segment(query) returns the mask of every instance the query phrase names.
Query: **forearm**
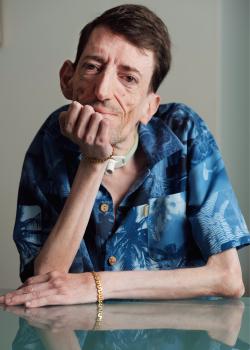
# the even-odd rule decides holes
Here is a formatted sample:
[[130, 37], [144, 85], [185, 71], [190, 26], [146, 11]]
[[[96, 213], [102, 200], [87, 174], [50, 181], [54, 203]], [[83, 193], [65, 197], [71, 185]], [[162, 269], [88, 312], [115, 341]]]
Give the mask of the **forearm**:
[[81, 241], [84, 235], [94, 203], [96, 196], [102, 180], [105, 169], [105, 164], [94, 165], [81, 161], [72, 186], [71, 192], [65, 203], [64, 207], [55, 225], [48, 238], [35, 261], [34, 268], [36, 274], [41, 274], [55, 270], [68, 272], [79, 247]]
[[171, 299], [190, 298], [202, 296], [210, 296], [217, 295], [229, 297], [241, 297], [244, 293], [244, 285], [242, 279], [241, 269], [237, 252], [235, 248], [213, 255], [208, 259], [207, 264], [201, 267], [169, 270], [153, 271], [133, 271], [111, 272], [101, 272], [100, 275], [103, 282], [104, 294], [104, 299], [119, 298], [124, 299], [128, 298], [137, 299]]
[[112, 272], [101, 272], [100, 275], [103, 285], [105, 299], [156, 299], [174, 299], [198, 297], [204, 295], [215, 295], [218, 291], [217, 287], [220, 283], [218, 274], [213, 274], [206, 266], [196, 268], [160, 271], [134, 271]]

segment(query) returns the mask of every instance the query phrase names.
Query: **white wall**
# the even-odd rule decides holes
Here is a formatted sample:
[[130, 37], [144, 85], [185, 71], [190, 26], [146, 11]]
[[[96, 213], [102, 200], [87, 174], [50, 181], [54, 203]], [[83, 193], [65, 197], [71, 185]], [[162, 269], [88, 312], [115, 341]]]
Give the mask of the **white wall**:
[[[0, 104], [1, 108], [0, 149], [1, 170], [0, 193], [0, 202], [1, 206], [0, 217], [1, 240], [0, 251], [0, 286], [6, 287], [15, 287], [18, 283], [18, 256], [12, 238], [18, 184], [24, 153], [38, 128], [50, 112], [65, 102], [59, 90], [58, 71], [61, 64], [67, 58], [74, 59], [79, 32], [85, 23], [108, 8], [125, 2], [107, 0], [103, 1], [93, 0], [89, 1], [77, 0], [73, 2], [66, 0], [45, 0], [41, 1], [27, 0], [2, 0], [3, 36], [3, 43], [0, 49]], [[181, 101], [190, 105], [204, 117], [215, 136], [219, 139], [220, 102], [219, 98], [220, 64], [219, 59], [221, 14], [218, 10], [219, 0], [158, 0], [154, 1], [129, 1], [136, 3], [142, 3], [156, 11], [168, 25], [172, 37], [174, 62], [171, 73], [160, 90], [163, 102], [174, 101]], [[241, 198], [242, 202], [245, 207], [245, 199]]]

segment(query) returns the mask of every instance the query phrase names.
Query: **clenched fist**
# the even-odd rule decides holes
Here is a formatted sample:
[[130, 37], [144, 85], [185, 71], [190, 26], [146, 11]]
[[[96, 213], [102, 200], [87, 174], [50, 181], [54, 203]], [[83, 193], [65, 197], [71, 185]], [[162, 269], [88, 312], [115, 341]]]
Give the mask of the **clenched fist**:
[[61, 113], [59, 117], [60, 128], [63, 135], [67, 137], [79, 146], [82, 153], [87, 156], [99, 159], [104, 159], [110, 156], [112, 153], [113, 148], [110, 142], [109, 121], [103, 117], [101, 113], [96, 112], [92, 106], [88, 105], [82, 105], [74, 100], [71, 104], [68, 110]]

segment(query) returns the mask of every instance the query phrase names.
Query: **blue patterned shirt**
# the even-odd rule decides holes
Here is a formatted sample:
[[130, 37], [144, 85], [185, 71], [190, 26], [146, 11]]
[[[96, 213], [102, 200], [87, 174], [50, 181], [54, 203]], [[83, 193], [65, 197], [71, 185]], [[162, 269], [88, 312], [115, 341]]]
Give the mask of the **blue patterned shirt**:
[[[204, 122], [193, 110], [182, 104], [171, 103], [161, 106], [148, 124], [139, 126], [139, 146], [147, 159], [147, 167], [141, 177], [137, 179], [120, 203], [115, 213], [111, 196], [104, 186], [100, 186], [85, 234], [69, 272], [133, 270], [148, 270], [171, 269], [201, 266], [205, 264], [210, 256], [234, 247], [238, 248], [250, 243], [250, 236], [226, 173], [222, 158], [214, 139]], [[70, 191], [80, 160], [80, 152], [78, 147], [60, 133], [58, 118], [60, 111], [67, 110], [68, 106], [64, 106], [50, 115], [36, 135], [26, 154], [20, 182], [14, 237], [20, 256], [20, 276], [23, 281], [33, 274], [33, 262], [56, 222]]]

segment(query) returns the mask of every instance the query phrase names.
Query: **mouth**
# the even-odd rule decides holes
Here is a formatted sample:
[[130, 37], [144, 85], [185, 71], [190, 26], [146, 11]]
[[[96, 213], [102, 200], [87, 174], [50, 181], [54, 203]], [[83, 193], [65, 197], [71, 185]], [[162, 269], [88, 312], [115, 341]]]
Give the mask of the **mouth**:
[[104, 115], [115, 115], [117, 114], [111, 111], [109, 111], [105, 109], [101, 108], [97, 108], [93, 107], [95, 111], [96, 112], [97, 112]]

